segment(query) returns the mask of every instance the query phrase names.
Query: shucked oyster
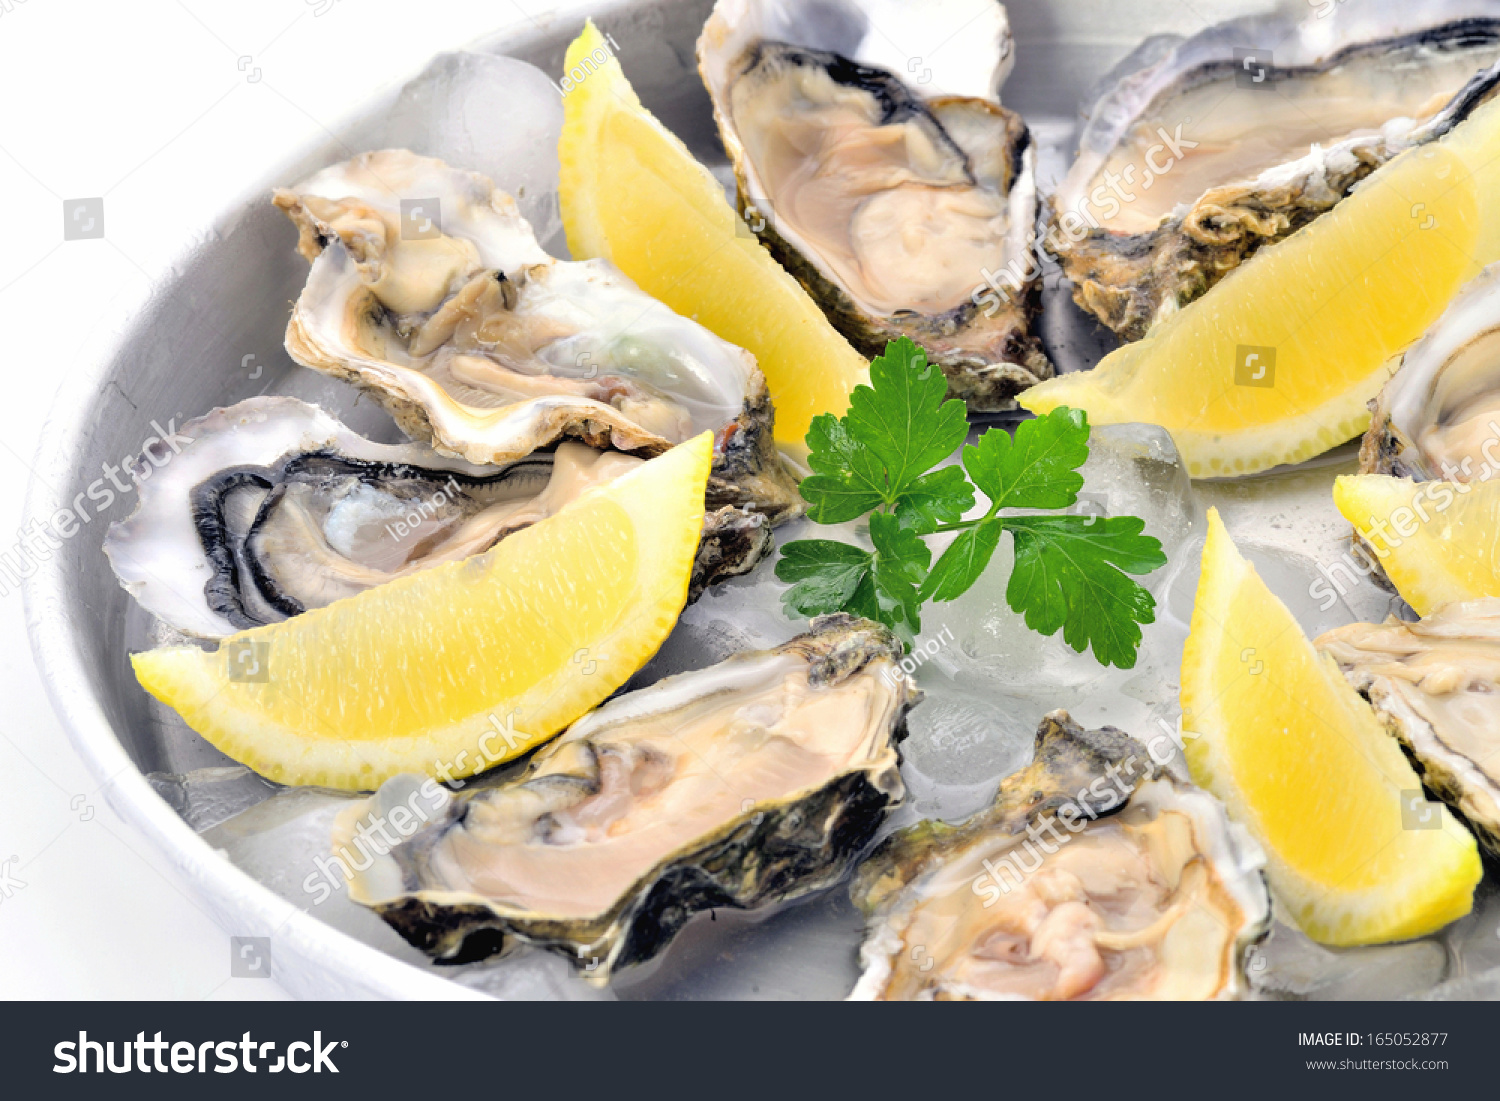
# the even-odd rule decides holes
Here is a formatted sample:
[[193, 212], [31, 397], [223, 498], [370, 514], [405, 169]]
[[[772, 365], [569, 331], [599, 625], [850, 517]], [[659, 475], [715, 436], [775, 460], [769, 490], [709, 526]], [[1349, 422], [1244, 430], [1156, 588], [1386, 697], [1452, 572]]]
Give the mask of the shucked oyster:
[[[111, 525], [104, 548], [121, 583], [150, 612], [184, 633], [211, 638], [278, 621], [423, 568], [481, 553], [515, 531], [548, 517], [591, 487], [610, 481], [645, 461], [619, 452], [599, 452], [573, 441], [505, 466], [478, 466], [440, 455], [420, 444], [387, 445], [370, 442], [315, 406], [285, 397], [258, 397], [185, 424], [181, 434], [191, 441], [167, 466], [142, 483], [139, 504], [131, 517]], [[710, 581], [749, 570], [770, 548], [771, 535], [766, 518], [728, 506], [707, 515], [690, 597], [695, 598]]]
[[[1258, 847], [1210, 794], [1171, 778], [1153, 759], [1153, 751], [1111, 727], [1085, 732], [1061, 710], [1046, 717], [1038, 730], [1034, 762], [1003, 782], [993, 805], [956, 826], [930, 820], [891, 836], [861, 868], [853, 891], [856, 903], [871, 916], [861, 956], [864, 972], [851, 997], [887, 1000], [1021, 998], [1055, 1000], [1234, 998], [1247, 991], [1244, 954], [1270, 927], [1270, 901]], [[1170, 744], [1157, 757], [1170, 759]]]
[[715, 462], [709, 488], [711, 505], [746, 505], [777, 519], [798, 508], [796, 491], [773, 446], [770, 396], [754, 358], [648, 296], [606, 261], [559, 262], [542, 250], [511, 197], [494, 189], [488, 179], [400, 149], [356, 156], [274, 196], [300, 230], [299, 249], [313, 264], [288, 326], [286, 348], [297, 362], [357, 384], [377, 397], [410, 436], [475, 463], [511, 463], [563, 437], [651, 456], [706, 430], [715, 432]]
[[334, 850], [353, 869], [350, 897], [374, 908], [410, 942], [443, 961], [458, 962], [489, 956], [512, 938], [561, 952], [601, 983], [613, 969], [655, 956], [694, 913], [713, 907], [754, 908], [824, 887], [839, 879], [904, 792], [895, 745], [917, 693], [895, 669], [902, 649], [887, 629], [843, 614], [818, 619], [810, 632], [770, 651], [741, 654], [703, 671], [675, 676], [608, 702], [537, 753], [523, 774], [497, 787], [449, 799], [419, 827], [398, 825], [398, 843], [369, 853], [361, 841], [403, 807], [420, 807], [423, 790], [418, 777], [398, 777], [343, 813], [335, 829]]
[[[999, 105], [998, 90], [1011, 65], [1011, 40], [1003, 6], [988, 3], [976, 17], [972, 5], [881, 0], [719, 0], [698, 44], [699, 61], [721, 136], [735, 170], [745, 219], [826, 311], [833, 324], [865, 355], [878, 355], [890, 339], [904, 335], [921, 344], [946, 373], [951, 393], [980, 411], [1013, 408], [1013, 395], [1054, 373], [1029, 325], [1037, 307], [1035, 271], [1029, 267], [1035, 220], [1034, 152], [1021, 117]], [[986, 273], [1030, 270], [1005, 298], [985, 288]], [[940, 27], [922, 74], [913, 76], [906, 56]]]
[[1330, 631], [1317, 640], [1318, 647], [1335, 659], [1353, 686], [1369, 699], [1387, 728], [1402, 741], [1421, 767], [1423, 781], [1466, 819], [1491, 855], [1500, 857], [1500, 598], [1452, 604], [1414, 624], [1391, 619], [1383, 624], [1352, 624]]
[[1398, 369], [1372, 404], [1372, 423], [1365, 436], [1360, 453], [1362, 472], [1396, 475], [1420, 481], [1439, 480], [1458, 482], [1487, 481], [1500, 472], [1500, 265], [1491, 265], [1462, 289], [1428, 332], [1405, 352]]
[[1404, 0], [1359, 0], [1318, 19], [1309, 11], [1299, 26], [1288, 13], [1234, 20], [1185, 39], [1151, 38], [1118, 68], [1088, 113], [1075, 163], [1053, 196], [1047, 244], [1073, 283], [1076, 302], [1126, 339], [1140, 338], [1150, 326], [1199, 296], [1262, 245], [1282, 239], [1334, 206], [1363, 178], [1404, 150], [1442, 136], [1492, 94], [1500, 77], [1500, 22], [1493, 5], [1473, 0], [1445, 0], [1416, 6]]

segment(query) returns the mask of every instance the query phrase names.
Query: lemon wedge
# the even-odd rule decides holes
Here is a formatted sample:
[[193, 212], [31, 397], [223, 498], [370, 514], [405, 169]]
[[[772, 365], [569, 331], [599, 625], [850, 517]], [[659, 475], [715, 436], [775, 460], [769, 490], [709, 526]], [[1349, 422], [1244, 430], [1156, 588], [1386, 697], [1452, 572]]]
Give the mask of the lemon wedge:
[[1423, 617], [1452, 602], [1500, 595], [1500, 483], [1464, 484], [1440, 481], [1418, 482], [1382, 475], [1339, 476], [1334, 483], [1334, 503], [1366, 541], [1399, 594]]
[[1094, 370], [1063, 375], [1024, 392], [1019, 402], [1040, 415], [1062, 404], [1085, 409], [1094, 424], [1149, 421], [1169, 430], [1193, 477], [1241, 475], [1308, 458], [1361, 433], [1370, 421], [1367, 406], [1396, 365], [1397, 356], [1439, 316], [1460, 286], [1500, 254], [1500, 218], [1479, 197], [1493, 195], [1500, 178], [1500, 103], [1491, 102], [1440, 141], [1409, 151], [1375, 172], [1336, 208], [1278, 244], [1261, 250], [1200, 298], [1153, 328], [1144, 339], [1111, 352]]
[[[1291, 614], [1234, 546], [1215, 510], [1211, 510], [1200, 580], [1183, 662], [1181, 695], [1186, 756], [1195, 781], [1217, 795], [1266, 850], [1272, 889], [1307, 935], [1325, 945], [1350, 946], [1406, 939], [1432, 932], [1468, 913], [1482, 871], [1475, 840], [1445, 807], [1421, 802], [1421, 783], [1399, 746], [1329, 658], [1318, 654]], [[1411, 816], [1418, 805], [1428, 821], [1403, 821], [1403, 799]]]
[[280, 783], [367, 791], [400, 772], [420, 772], [446, 779], [468, 776], [529, 750], [604, 700], [650, 658], [675, 624], [684, 602], [703, 521], [704, 493], [712, 456], [712, 434], [704, 433], [608, 484], [589, 491], [549, 518], [511, 536], [483, 555], [434, 567], [281, 622], [230, 636], [213, 653], [184, 645], [135, 654], [132, 659], [140, 684], [227, 755]]
[[805, 452], [804, 438], [812, 418], [821, 413], [843, 414], [854, 386], [868, 380], [868, 362], [830, 325], [820, 308], [759, 242], [726, 199], [722, 185], [693, 156], [685, 145], [642, 106], [620, 65], [591, 21], [567, 51], [565, 69], [585, 74], [564, 96], [565, 121], [560, 143], [562, 216], [570, 250], [576, 259], [603, 257], [614, 263], [649, 294], [756, 356], [775, 405], [775, 440], [793, 452]]

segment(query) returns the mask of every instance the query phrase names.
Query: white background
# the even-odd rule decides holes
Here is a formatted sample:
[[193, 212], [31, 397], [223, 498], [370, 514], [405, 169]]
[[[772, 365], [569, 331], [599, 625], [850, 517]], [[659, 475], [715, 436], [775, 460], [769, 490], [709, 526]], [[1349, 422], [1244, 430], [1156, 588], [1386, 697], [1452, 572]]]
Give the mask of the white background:
[[[74, 366], [102, 308], [117, 291], [161, 278], [184, 243], [210, 226], [220, 211], [287, 155], [321, 139], [374, 93], [412, 77], [432, 54], [507, 28], [550, 23], [560, 11], [588, 6], [575, 0], [420, 0], [0, 0], [0, 367], [5, 381], [0, 446], [0, 547], [12, 546], [44, 417], [60, 380]], [[274, 980], [230, 979], [228, 938], [195, 902], [163, 859], [105, 806], [47, 704], [27, 643], [20, 593], [0, 594], [0, 865], [8, 860], [13, 894], [0, 899], [0, 998], [284, 998]], [[63, 242], [63, 200], [104, 196], [105, 238]]]

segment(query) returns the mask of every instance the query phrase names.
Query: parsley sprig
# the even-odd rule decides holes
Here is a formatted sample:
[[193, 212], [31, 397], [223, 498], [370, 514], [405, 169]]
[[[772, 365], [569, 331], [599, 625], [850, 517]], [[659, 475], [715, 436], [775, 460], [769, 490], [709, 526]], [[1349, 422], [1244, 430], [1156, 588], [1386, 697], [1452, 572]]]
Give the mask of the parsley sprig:
[[[776, 576], [793, 584], [782, 598], [789, 614], [811, 616], [841, 610], [884, 622], [910, 643], [921, 629], [921, 606], [929, 600], [954, 601], [981, 576], [1006, 531], [1014, 542], [1014, 563], [1006, 590], [1007, 601], [1031, 629], [1049, 636], [1061, 629], [1066, 642], [1079, 653], [1090, 647], [1101, 664], [1134, 667], [1143, 624], [1154, 622], [1155, 600], [1130, 575], [1146, 575], [1166, 563], [1159, 540], [1143, 534], [1144, 521], [1133, 516], [1007, 515], [1007, 509], [1061, 510], [1074, 504], [1085, 479], [1078, 470], [1089, 456], [1087, 414], [1064, 407], [1019, 425], [1013, 435], [992, 427], [962, 449], [961, 465], [938, 466], [963, 444], [969, 430], [963, 402], [946, 399], [946, 381], [917, 345], [901, 337], [870, 363], [870, 385], [856, 387], [844, 417], [823, 414], [814, 419], [807, 435], [810, 475], [801, 482], [810, 520], [835, 525], [868, 515], [871, 551], [835, 540], [807, 539], [784, 545]], [[934, 564], [926, 536], [959, 533]], [[981, 516], [963, 519], [976, 505], [976, 491], [990, 502]]]

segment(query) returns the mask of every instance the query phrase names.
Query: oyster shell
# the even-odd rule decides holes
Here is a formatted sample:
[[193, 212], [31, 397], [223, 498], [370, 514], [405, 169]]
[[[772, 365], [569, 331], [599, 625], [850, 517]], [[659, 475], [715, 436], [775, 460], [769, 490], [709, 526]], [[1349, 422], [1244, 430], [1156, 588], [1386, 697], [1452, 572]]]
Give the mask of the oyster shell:
[[[139, 503], [130, 517], [111, 525], [103, 548], [122, 584], [150, 613], [184, 633], [211, 639], [287, 618], [420, 569], [482, 553], [510, 534], [551, 515], [588, 489], [614, 479], [645, 461], [619, 452], [599, 452], [573, 440], [502, 467], [476, 465], [440, 455], [422, 444], [383, 445], [359, 436], [318, 407], [287, 397], [257, 397], [193, 420], [181, 432], [191, 443], [141, 485]], [[726, 506], [708, 515], [689, 597], [719, 578], [749, 571], [773, 542], [766, 517]]]
[[1361, 470], [1420, 480], [1486, 481], [1500, 471], [1500, 265], [1490, 265], [1462, 289], [1426, 334], [1405, 352], [1397, 370], [1371, 405], [1372, 421], [1360, 448]]
[[539, 246], [511, 197], [494, 189], [487, 178], [400, 149], [358, 155], [273, 196], [299, 228], [299, 251], [313, 263], [288, 325], [285, 347], [298, 363], [354, 383], [374, 395], [412, 438], [431, 442], [436, 450], [478, 463], [512, 463], [565, 436], [650, 457], [705, 430], [715, 432], [715, 462], [708, 495], [711, 505], [745, 505], [778, 520], [800, 509], [795, 486], [773, 445], [771, 397], [753, 357], [650, 298], [607, 261], [558, 262]]
[[1493, 94], [1500, 77], [1500, 22], [1492, 5], [1459, 0], [1417, 6], [1393, 0], [1362, 0], [1297, 24], [1289, 14], [1233, 20], [1184, 39], [1150, 38], [1108, 78], [1081, 131], [1078, 158], [1050, 201], [1050, 228], [1045, 241], [1074, 285], [1074, 301], [1128, 341], [1141, 337], [1150, 326], [1199, 296], [1262, 245], [1282, 239], [1333, 207], [1363, 178], [1406, 149], [1439, 138]]
[[[894, 3], [889, 0], [839, 0], [795, 5], [776, 0], [719, 0], [698, 43], [699, 64], [723, 142], [736, 173], [742, 212], [776, 258], [808, 289], [837, 328], [865, 355], [879, 355], [889, 340], [904, 335], [921, 345], [946, 374], [951, 392], [977, 410], [1010, 409], [1015, 394], [1054, 373], [1030, 325], [1039, 303], [1032, 249], [1036, 212], [1034, 153], [1025, 123], [999, 103], [998, 90], [1011, 64], [1011, 41], [1004, 7], [988, 3], [976, 17], [971, 5]], [[920, 76], [895, 44], [922, 40], [951, 13], [965, 36], [943, 45]], [[1024, 267], [1027, 273], [1001, 294], [985, 288], [986, 275]]]
[[1385, 726], [1400, 740], [1420, 766], [1423, 782], [1465, 818], [1488, 853], [1500, 858], [1500, 598], [1449, 605], [1414, 624], [1392, 618], [1381, 624], [1354, 623], [1331, 631], [1317, 639], [1317, 646], [1335, 660], [1351, 684], [1372, 703]]
[[[408, 776], [389, 780], [374, 796], [343, 811], [334, 832], [334, 851], [353, 868], [350, 897], [375, 909], [410, 942], [442, 961], [459, 962], [492, 955], [513, 938], [564, 954], [596, 981], [659, 952], [694, 912], [716, 907], [755, 908], [827, 886], [840, 878], [903, 793], [895, 742], [904, 735], [904, 715], [919, 696], [896, 668], [901, 646], [885, 628], [841, 614], [821, 618], [808, 633], [772, 650], [742, 654], [705, 670], [674, 676], [606, 703], [537, 753], [521, 776], [449, 799], [435, 783]], [[442, 806], [388, 847], [370, 853], [359, 840], [403, 806], [421, 809], [432, 798]]]
[[860, 869], [852, 895], [870, 919], [861, 954], [863, 973], [851, 998], [888, 1000], [1023, 998], [1084, 1000], [1126, 998], [1206, 999], [1239, 997], [1249, 989], [1243, 965], [1247, 949], [1270, 929], [1270, 900], [1258, 847], [1210, 794], [1173, 778], [1155, 762], [1150, 749], [1111, 727], [1086, 732], [1060, 710], [1042, 720], [1032, 765], [1004, 780], [992, 805], [957, 826], [931, 820], [892, 835]]

